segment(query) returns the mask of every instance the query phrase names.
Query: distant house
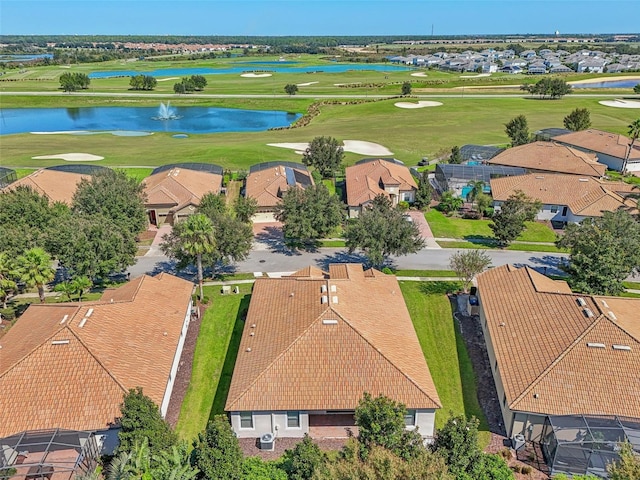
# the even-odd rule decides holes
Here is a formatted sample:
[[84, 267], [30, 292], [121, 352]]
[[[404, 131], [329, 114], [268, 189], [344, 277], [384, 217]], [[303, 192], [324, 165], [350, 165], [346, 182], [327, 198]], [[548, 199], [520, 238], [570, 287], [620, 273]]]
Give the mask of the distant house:
[[607, 62], [606, 60], [598, 58], [589, 58], [577, 62], [577, 66], [576, 71], [579, 73], [603, 73]]
[[569, 73], [573, 73], [572, 69], [564, 65], [557, 65], [550, 68], [550, 73], [553, 74]]
[[305, 165], [292, 162], [281, 162], [275, 161], [258, 164], [251, 166], [245, 182], [245, 196], [253, 198], [257, 201], [257, 214], [265, 214], [273, 221], [272, 214], [286, 192], [293, 188], [305, 188], [314, 185], [313, 178]]
[[346, 437], [357, 432], [354, 422], [354, 412], [365, 391], [374, 396], [384, 395], [404, 404], [408, 409], [405, 421], [407, 428], [418, 428], [423, 437], [433, 437], [435, 412], [441, 404], [396, 278], [373, 269], [366, 270], [359, 264], [330, 264], [328, 273], [310, 266], [287, 277], [257, 279], [254, 286], [225, 409], [229, 412], [233, 429], [239, 438], [256, 438], [268, 433], [275, 434], [276, 438], [301, 437], [307, 433], [313, 437]]
[[[615, 416], [634, 418], [637, 425], [640, 415], [640, 325], [638, 321], [639, 299], [574, 294], [565, 281], [552, 280], [527, 267], [518, 268], [506, 265], [483, 272], [477, 278], [480, 322], [506, 431], [508, 436], [521, 435], [527, 440], [543, 443], [542, 433], [545, 420], [549, 415], [595, 415], [607, 420]], [[583, 457], [574, 457], [570, 461], [584, 464]], [[579, 441], [573, 436], [567, 440]]]
[[141, 276], [118, 288], [105, 290], [99, 301], [76, 303], [32, 304], [0, 341], [0, 438], [31, 430], [63, 429], [95, 432], [100, 449], [110, 451], [117, 443], [118, 420], [123, 396], [131, 389], [138, 387], [157, 404], [163, 416], [167, 413], [191, 315], [192, 283], [161, 272], [157, 277]]
[[181, 219], [185, 218], [194, 213], [203, 196], [209, 193], [218, 194], [222, 187], [223, 172], [222, 167], [213, 164], [193, 163], [166, 165], [156, 168], [144, 181], [144, 189], [146, 196], [145, 206], [151, 224], [158, 225], [165, 223], [172, 225]]
[[371, 204], [374, 198], [379, 195], [387, 196], [391, 201], [393, 205], [397, 205], [401, 200], [412, 204], [415, 200], [415, 194], [417, 190], [417, 184], [408, 168], [398, 160], [386, 158], [365, 158], [354, 165], [346, 168], [346, 179], [347, 203], [349, 210], [349, 214], [351, 218], [357, 217], [364, 207]]
[[[630, 148], [631, 143], [631, 139], [623, 135], [593, 129], [589, 129], [554, 137], [554, 141], [574, 148], [581, 151], [596, 155], [599, 162], [606, 165], [609, 169], [614, 170], [621, 171], [623, 166], [624, 160]], [[629, 161], [626, 169], [631, 172], [640, 172], [640, 143], [636, 142], [636, 144], [629, 154]]]
[[606, 170], [606, 165], [598, 162], [596, 156], [555, 142], [559, 137], [554, 137], [554, 142], [547, 142], [539, 141], [507, 149], [487, 161], [489, 165], [498, 165], [524, 168], [529, 172], [552, 173], [558, 173], [596, 177], [604, 177]]
[[73, 164], [74, 165], [66, 165], [54, 166], [40, 169], [27, 176], [13, 182], [3, 188], [1, 192], [7, 192], [15, 189], [19, 187], [28, 187], [38, 194], [47, 198], [51, 203], [56, 202], [60, 202], [70, 205], [78, 185], [82, 179], [90, 180], [92, 175], [101, 170], [106, 170], [106, 167], [102, 167], [93, 165]]
[[537, 220], [549, 220], [557, 224], [578, 223], [588, 217], [601, 217], [603, 212], [625, 209], [634, 214], [638, 213], [637, 202], [627, 197], [634, 192], [634, 185], [621, 182], [608, 182], [592, 177], [582, 177], [575, 175], [547, 174], [531, 173], [533, 174], [492, 179], [490, 183], [495, 209], [499, 210], [502, 203], [518, 191], [522, 191], [529, 197], [542, 203], [542, 208], [537, 215]]

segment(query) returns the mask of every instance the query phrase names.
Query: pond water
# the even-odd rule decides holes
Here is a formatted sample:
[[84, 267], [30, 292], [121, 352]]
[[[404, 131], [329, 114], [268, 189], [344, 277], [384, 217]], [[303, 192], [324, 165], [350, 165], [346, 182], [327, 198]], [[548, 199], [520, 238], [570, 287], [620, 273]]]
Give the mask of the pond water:
[[0, 61], [28, 61], [45, 58], [53, 59], [53, 54], [0, 54]]
[[160, 111], [159, 107], [83, 107], [79, 108], [44, 108], [0, 109], [0, 135], [33, 132], [84, 132], [112, 130], [137, 132], [141, 131], [158, 132], [204, 133], [264, 131], [270, 128], [287, 126], [299, 118], [300, 114], [281, 111], [264, 111], [224, 108], [204, 107], [170, 107], [173, 118], [165, 120], [159, 120]]
[[634, 80], [618, 80], [608, 81], [604, 80], [601, 82], [595, 83], [571, 84], [573, 88], [579, 89], [580, 88], [632, 88], [636, 86], [634, 85], [640, 84], [639, 78]]
[[[93, 72], [89, 74], [89, 78], [104, 78], [132, 76], [144, 74], [155, 77], [174, 76], [204, 75], [217, 74], [239, 74], [250, 71], [257, 70], [265, 70], [275, 73], [311, 73], [315, 72], [336, 73], [340, 73], [352, 70], [359, 71], [378, 71], [382, 72], [399, 71], [408, 71], [411, 69], [404, 67], [391, 65], [371, 64], [344, 64], [322, 65], [299, 67], [278, 67], [266, 62], [260, 62], [265, 68], [259, 68], [259, 64], [251, 65], [247, 62], [243, 66], [223, 68], [182, 68], [164, 69], [142, 72], [144, 71], [122, 70]], [[286, 62], [273, 62], [277, 64], [281, 64]]]

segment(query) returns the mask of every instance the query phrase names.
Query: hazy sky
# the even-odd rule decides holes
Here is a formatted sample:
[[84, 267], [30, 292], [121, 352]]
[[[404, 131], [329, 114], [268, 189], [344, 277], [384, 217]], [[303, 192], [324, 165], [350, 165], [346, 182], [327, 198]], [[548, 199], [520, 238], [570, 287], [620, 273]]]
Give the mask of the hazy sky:
[[250, 35], [430, 35], [433, 27], [434, 34], [481, 34], [536, 33], [553, 34], [557, 29], [561, 33], [634, 33], [640, 31], [640, 0], [521, 0], [499, 1], [475, 0], [275, 0], [194, 1], [116, 0], [0, 0], [0, 34], [99, 34]]

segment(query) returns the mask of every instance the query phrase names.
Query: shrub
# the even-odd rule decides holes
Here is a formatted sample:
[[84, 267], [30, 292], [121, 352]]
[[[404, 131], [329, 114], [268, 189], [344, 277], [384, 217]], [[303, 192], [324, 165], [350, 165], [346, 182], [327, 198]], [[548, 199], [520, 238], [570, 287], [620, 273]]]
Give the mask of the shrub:
[[464, 211], [462, 218], [465, 219], [469, 219], [478, 220], [482, 218], [482, 214], [481, 212], [473, 211], [466, 211], [465, 213]]
[[393, 275], [393, 271], [388, 267], [384, 267], [381, 272], [389, 275]]
[[9, 320], [14, 320], [16, 317], [15, 310], [12, 308], [7, 308], [5, 309], [0, 309], [0, 316], [2, 319]]
[[532, 467], [527, 465], [525, 465], [521, 467], [520, 472], [523, 474], [528, 475], [532, 473]]
[[512, 458], [512, 454], [510, 449], [506, 448], [501, 449], [498, 454], [506, 460], [510, 460]]
[[400, 201], [398, 204], [398, 208], [402, 211], [407, 211], [409, 208], [409, 203], [406, 201]]

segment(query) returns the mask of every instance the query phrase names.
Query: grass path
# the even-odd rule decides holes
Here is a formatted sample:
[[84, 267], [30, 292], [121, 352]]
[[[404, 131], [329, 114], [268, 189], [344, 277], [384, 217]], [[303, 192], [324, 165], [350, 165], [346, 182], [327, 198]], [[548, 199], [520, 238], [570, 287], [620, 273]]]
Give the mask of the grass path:
[[205, 287], [205, 296], [209, 297], [214, 304], [206, 310], [201, 326], [195, 350], [191, 380], [180, 413], [176, 429], [180, 438], [190, 441], [205, 428], [209, 418], [214, 413], [220, 413], [225, 403], [238, 345], [242, 330], [241, 316], [248, 306], [252, 285], [240, 285], [240, 295], [220, 295], [218, 287]]
[[466, 347], [452, 314], [451, 304], [444, 293], [429, 293], [457, 286], [449, 282], [437, 282], [439, 283], [401, 281], [400, 285], [417, 334], [443, 407], [436, 412], [436, 428], [443, 427], [451, 413], [477, 417], [480, 421], [479, 430], [479, 442], [482, 448], [489, 444], [490, 437], [487, 421], [477, 399], [476, 379]]

